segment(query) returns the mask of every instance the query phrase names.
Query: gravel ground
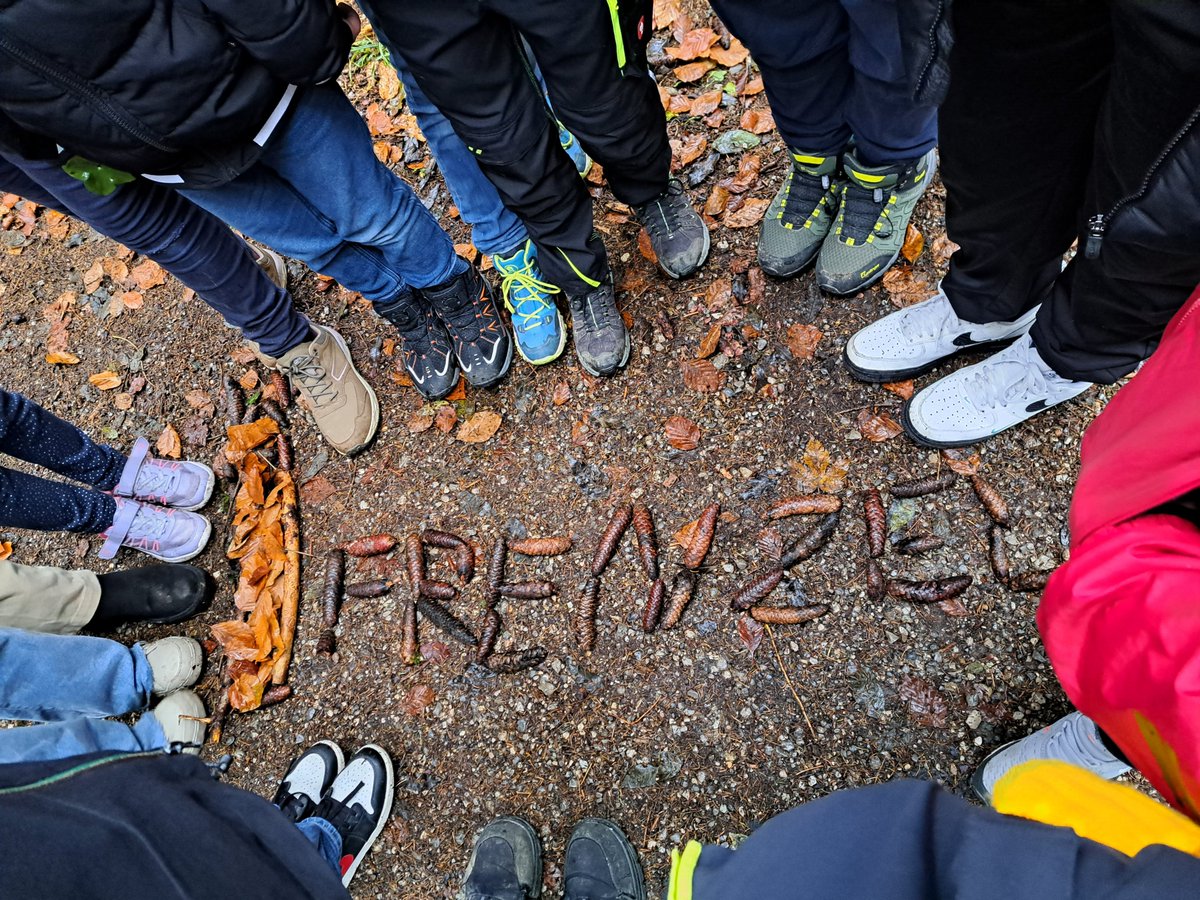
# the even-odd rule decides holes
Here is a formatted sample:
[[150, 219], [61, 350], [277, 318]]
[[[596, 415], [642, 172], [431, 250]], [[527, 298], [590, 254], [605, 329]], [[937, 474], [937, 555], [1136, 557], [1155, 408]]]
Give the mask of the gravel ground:
[[[405, 426], [420, 400], [392, 377], [394, 361], [379, 350], [388, 330], [336, 287], [320, 293], [315, 277], [293, 264], [296, 300], [313, 319], [339, 327], [383, 403], [383, 428], [374, 446], [355, 461], [330, 456], [309, 423], [296, 415], [292, 430], [299, 468], [311, 482], [302, 505], [305, 551], [312, 556], [361, 533], [443, 527], [488, 544], [497, 534], [574, 534], [577, 549], [554, 560], [513, 559], [510, 578], [551, 578], [561, 593], [550, 601], [505, 601], [503, 647], [545, 646], [550, 656], [536, 670], [504, 677], [471, 666], [461, 647], [414, 669], [400, 664], [397, 599], [351, 601], [344, 610], [336, 662], [315, 656], [321, 564], [309, 559], [291, 679], [296, 695], [279, 707], [232, 719], [223, 746], [206, 748], [206, 759], [233, 753], [229, 782], [268, 796], [292, 756], [315, 739], [334, 738], [349, 750], [372, 740], [391, 750], [397, 764], [396, 812], [355, 882], [355, 897], [451, 897], [476, 829], [498, 813], [523, 814], [539, 827], [546, 845], [548, 888], [560, 881], [562, 851], [573, 820], [589, 814], [619, 821], [638, 848], [654, 891], [661, 888], [671, 847], [686, 838], [733, 842], [776, 813], [831, 791], [901, 777], [931, 777], [957, 793], [986, 749], [1056, 718], [1067, 709], [1035, 631], [1036, 595], [1009, 593], [990, 574], [986, 553], [988, 519], [964, 479], [943, 493], [891, 506], [893, 522], [944, 536], [946, 547], [913, 560], [889, 552], [885, 567], [908, 578], [967, 572], [976, 576], [957, 613], [864, 596], [864, 534], [857, 491], [938, 470], [945, 463], [901, 436], [878, 444], [862, 438], [857, 417], [863, 408], [899, 416], [899, 397], [849, 379], [840, 362], [842, 344], [854, 330], [893, 307], [882, 288], [840, 301], [820, 294], [809, 273], [785, 283], [767, 281], [762, 299], [750, 295], [755, 229], [715, 228], [710, 263], [691, 281], [668, 283], [637, 252], [637, 231], [606, 192], [597, 206], [635, 337], [628, 371], [608, 382], [588, 378], [571, 356], [537, 371], [518, 363], [499, 391], [471, 391], [456, 411], [495, 410], [505, 417], [500, 432], [486, 444], [467, 446], [435, 428], [415, 435]], [[229, 355], [240, 345], [215, 314], [172, 281], [146, 292], [144, 307], [105, 319], [98, 296], [84, 294], [82, 272], [118, 248], [74, 222], [65, 241], [41, 217], [31, 235], [2, 231], [10, 255], [0, 258], [0, 340], [8, 383], [95, 436], [123, 446], [196, 416], [183, 395], [198, 388], [218, 400], [220, 377], [247, 370]], [[725, 597], [763, 563], [755, 544], [771, 501], [798, 491], [794, 465], [811, 437], [850, 462], [842, 521], [828, 548], [794, 569], [771, 603], [828, 603], [831, 613], [808, 626], [768, 628], [755, 653], [748, 651]], [[597, 539], [615, 504], [633, 499], [653, 507], [668, 569], [670, 535], [715, 499], [726, 510], [696, 596], [679, 630], [646, 636], [638, 625], [646, 584], [630, 534], [604, 577], [597, 651], [580, 655], [566, 630]], [[1067, 510], [1082, 431], [1111, 392], [1093, 392], [979, 448], [985, 473], [1017, 513], [1007, 541], [1014, 569], [1049, 569], [1065, 558]], [[114, 636], [126, 641], [182, 632], [201, 638], [231, 611], [231, 569], [222, 556], [229, 499], [222, 493], [209, 508], [216, 539], [199, 561], [222, 585], [211, 610], [181, 627], [123, 629]], [[99, 539], [5, 531], [19, 562], [107, 569], [94, 555]], [[678, 365], [729, 312], [744, 316], [713, 359], [726, 377], [721, 391], [701, 394], [684, 386]], [[70, 340], [81, 365], [53, 368], [43, 361], [47, 325], [41, 310], [66, 290], [79, 294]], [[125, 412], [86, 378], [106, 368], [147, 383]], [[666, 444], [662, 425], [670, 415], [685, 415], [702, 430], [698, 449], [682, 453]], [[778, 137], [763, 145], [763, 177], [750, 196], [769, 198], [787, 161]], [[787, 348], [787, 327], [809, 322], [825, 333], [812, 360], [796, 360]], [[944, 232], [940, 186], [934, 185], [915, 218], [929, 241]], [[478, 620], [482, 591], [479, 578], [453, 606], [472, 623]], [[715, 181], [736, 171], [737, 156], [724, 158], [692, 194], [702, 204]], [[220, 447], [218, 413], [203, 444], [185, 448], [192, 458], [207, 459]], [[933, 281], [945, 267], [926, 250], [915, 270]], [[212, 665], [198, 688], [211, 704], [219, 687]], [[734, 299], [710, 298], [711, 283], [729, 278]], [[432, 690], [433, 704], [412, 710], [418, 685]], [[424, 626], [421, 638], [438, 657], [440, 635]], [[789, 537], [807, 525], [793, 518], [778, 526]], [[350, 571], [368, 574], [377, 564], [357, 560]], [[440, 189], [433, 210], [445, 214], [448, 201]], [[460, 222], [447, 220], [459, 241], [468, 240]], [[362, 74], [350, 86], [367, 102]], [[144, 561], [127, 550], [122, 567]]]

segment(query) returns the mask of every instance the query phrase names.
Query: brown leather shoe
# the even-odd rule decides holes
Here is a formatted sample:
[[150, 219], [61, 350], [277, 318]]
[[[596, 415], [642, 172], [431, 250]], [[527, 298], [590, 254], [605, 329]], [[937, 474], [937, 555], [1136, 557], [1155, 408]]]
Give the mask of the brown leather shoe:
[[310, 411], [318, 428], [333, 447], [345, 455], [353, 455], [366, 447], [377, 431], [380, 415], [378, 400], [369, 384], [354, 367], [348, 347], [339, 333], [331, 328], [312, 324], [317, 336], [312, 340], [296, 346], [276, 360], [259, 353], [260, 360], [267, 366], [278, 369], [288, 376], [292, 385], [300, 394], [299, 403]]

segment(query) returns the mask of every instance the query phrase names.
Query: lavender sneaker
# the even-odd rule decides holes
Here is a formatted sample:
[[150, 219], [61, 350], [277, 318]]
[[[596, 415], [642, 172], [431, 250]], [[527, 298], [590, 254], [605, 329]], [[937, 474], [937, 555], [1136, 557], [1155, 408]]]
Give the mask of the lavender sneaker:
[[144, 438], [137, 438], [114, 493], [118, 496], [154, 503], [187, 511], [201, 509], [211, 497], [215, 480], [213, 471], [204, 464], [187, 461], [178, 462], [155, 459], [149, 455], [149, 442]]
[[121, 547], [136, 549], [165, 562], [178, 563], [192, 559], [203, 550], [211, 534], [211, 525], [205, 517], [190, 512], [146, 504], [115, 496], [116, 510], [113, 524], [104, 535], [106, 539], [98, 555], [103, 559], [112, 559]]

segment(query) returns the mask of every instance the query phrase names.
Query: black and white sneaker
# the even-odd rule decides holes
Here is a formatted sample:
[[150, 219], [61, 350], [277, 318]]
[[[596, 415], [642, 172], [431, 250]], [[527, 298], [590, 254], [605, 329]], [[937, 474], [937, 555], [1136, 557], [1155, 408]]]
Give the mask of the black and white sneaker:
[[477, 834], [472, 852], [458, 896], [459, 900], [537, 900], [542, 891], [542, 850], [539, 838], [531, 825], [519, 817], [505, 816], [491, 821]]
[[563, 872], [564, 900], [647, 900], [643, 873], [635, 850], [616, 823], [604, 819], [588, 818], [582, 820], [573, 832], [568, 842]]
[[961, 352], [985, 350], [1025, 334], [1032, 326], [1040, 307], [1035, 307], [1013, 322], [972, 323], [959, 319], [945, 294], [940, 289], [936, 295], [922, 302], [891, 313], [861, 329], [846, 342], [844, 353], [846, 366], [853, 376], [862, 381], [885, 383], [913, 378]]
[[390, 757], [380, 746], [369, 744], [360, 749], [346, 764], [311, 815], [330, 821], [342, 838], [342, 854], [340, 860], [343, 886], [349, 886], [364, 856], [382, 831], [392, 806], [394, 789], [394, 775]]
[[475, 267], [469, 266], [464, 272], [444, 284], [419, 290], [419, 294], [427, 300], [448, 330], [459, 366], [471, 385], [485, 388], [495, 385], [507, 374], [513, 355], [512, 341], [494, 299], [492, 287]]
[[298, 822], [312, 815], [314, 811], [344, 765], [344, 754], [340, 747], [332, 741], [324, 740], [313, 745], [292, 762], [280, 783], [272, 802], [293, 822]]
[[425, 301], [410, 292], [397, 302], [376, 309], [377, 313], [393, 324], [399, 333], [402, 363], [416, 390], [428, 400], [438, 400], [452, 392], [459, 381], [459, 370], [455, 359], [453, 343], [445, 327]]
[[706, 260], [710, 247], [710, 235], [707, 227], [688, 199], [679, 180], [671, 178], [664, 192], [654, 199], [634, 207], [637, 218], [647, 231], [660, 268], [671, 278], [681, 279], [695, 272]]
[[631, 346], [628, 332], [616, 302], [612, 276], [610, 272], [601, 284], [587, 292], [568, 297], [576, 353], [585, 370], [595, 376], [611, 376], [628, 363]]

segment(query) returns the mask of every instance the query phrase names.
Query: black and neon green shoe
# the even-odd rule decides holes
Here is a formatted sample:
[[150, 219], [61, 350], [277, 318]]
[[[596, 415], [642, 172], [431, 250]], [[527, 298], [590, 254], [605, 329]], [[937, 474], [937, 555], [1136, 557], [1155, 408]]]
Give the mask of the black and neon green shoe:
[[899, 256], [912, 212], [936, 171], [936, 151], [932, 150], [916, 160], [887, 166], [874, 167], [863, 165], [852, 150], [845, 154], [843, 168], [847, 180], [841, 194], [839, 207], [832, 229], [823, 242], [817, 261], [816, 275], [819, 286], [837, 295], [848, 295], [862, 290], [882, 277]]
[[759, 261], [763, 271], [775, 277], [784, 278], [796, 275], [815, 259], [833, 222], [844, 181], [840, 171], [838, 155], [818, 156], [792, 151], [793, 163], [762, 222], [758, 248]]

